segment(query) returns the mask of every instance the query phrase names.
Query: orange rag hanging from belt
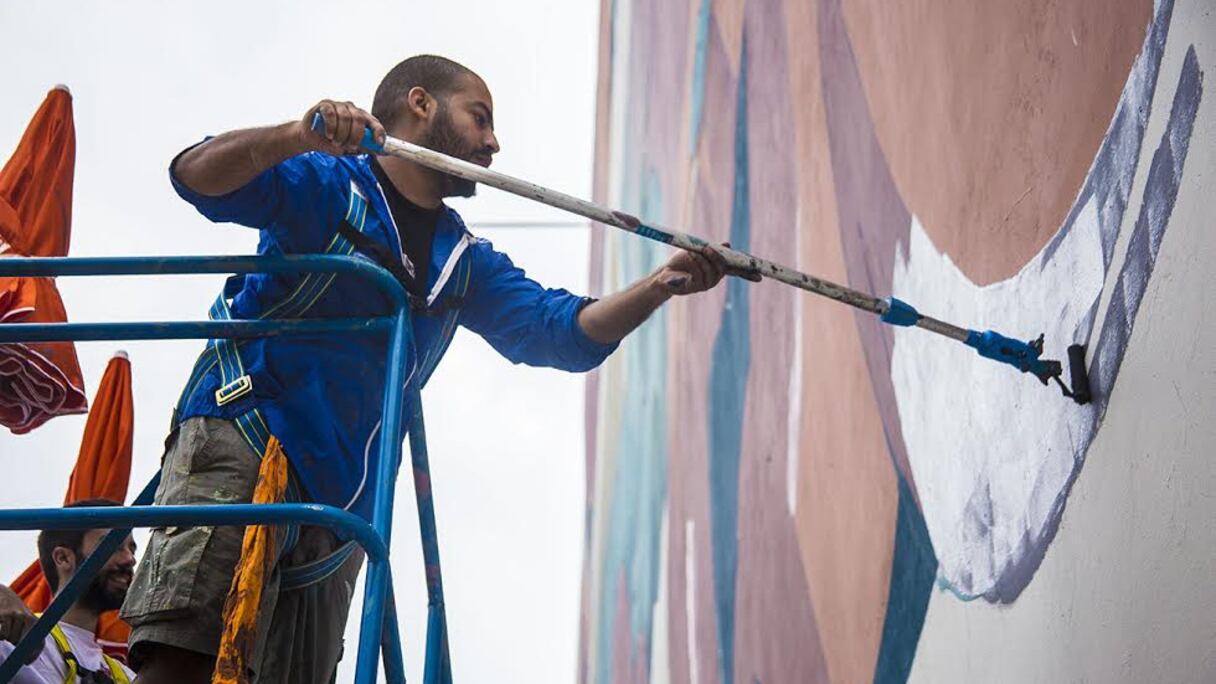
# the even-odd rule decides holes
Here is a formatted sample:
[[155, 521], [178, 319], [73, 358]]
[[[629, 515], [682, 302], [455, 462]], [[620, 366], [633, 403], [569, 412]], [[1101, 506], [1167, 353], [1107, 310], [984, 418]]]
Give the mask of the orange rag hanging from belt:
[[[273, 525], [251, 525], [246, 527], [242, 545], [242, 551], [223, 611], [224, 630], [222, 634], [212, 684], [245, 684], [250, 681], [249, 666], [255, 648], [258, 629], [259, 609], [266, 580], [272, 571], [278, 554], [278, 542]], [[286, 458], [278, 439], [271, 436], [262, 460], [252, 502], [256, 504], [277, 503], [283, 500], [287, 478], [287, 465]]]

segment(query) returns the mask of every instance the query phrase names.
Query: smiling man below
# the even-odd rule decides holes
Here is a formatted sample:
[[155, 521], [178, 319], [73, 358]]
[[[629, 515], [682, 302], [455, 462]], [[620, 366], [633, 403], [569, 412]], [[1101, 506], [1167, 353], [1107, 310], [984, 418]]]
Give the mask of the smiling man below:
[[[118, 661], [104, 654], [95, 634], [101, 613], [119, 608], [127, 595], [135, 563], [135, 543], [129, 534], [104, 566], [47, 637], [38, 656], [18, 672], [12, 684], [128, 684], [136, 676]], [[108, 529], [46, 530], [39, 534], [37, 544], [40, 564], [52, 592], [56, 593], [70, 581], [79, 567], [108, 533]], [[0, 584], [0, 661], [6, 658], [36, 619], [10, 589]], [[69, 504], [67, 508], [121, 505], [105, 499], [90, 499]]]

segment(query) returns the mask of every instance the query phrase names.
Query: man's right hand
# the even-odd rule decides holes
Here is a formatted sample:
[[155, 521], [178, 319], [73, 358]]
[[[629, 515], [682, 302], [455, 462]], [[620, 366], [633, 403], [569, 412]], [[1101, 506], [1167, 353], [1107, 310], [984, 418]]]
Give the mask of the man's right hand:
[[[0, 585], [0, 639], [16, 645], [35, 623], [36, 617], [23, 602], [20, 597], [7, 586]], [[43, 644], [39, 644], [32, 657], [31, 662], [41, 651]]]
[[[245, 186], [263, 172], [288, 159], [310, 151], [317, 151], [336, 156], [362, 154], [360, 144], [365, 128], [370, 127], [377, 142], [383, 143], [386, 136], [383, 126], [369, 113], [348, 102], [323, 100], [308, 110], [303, 119], [273, 126], [230, 131], [184, 151], [173, 164], [173, 173], [178, 181], [194, 192], [208, 197], [220, 197]], [[316, 133], [311, 127], [313, 118], [319, 112], [325, 122], [324, 133]]]
[[[365, 128], [371, 128], [376, 144], [384, 144], [386, 133], [384, 128], [374, 116], [349, 102], [337, 102], [330, 100], [323, 100], [309, 110], [300, 122], [302, 139], [306, 148], [334, 155], [350, 155], [361, 154], [367, 152], [360, 146]], [[320, 113], [325, 123], [324, 135], [311, 130], [312, 121], [316, 113]]]

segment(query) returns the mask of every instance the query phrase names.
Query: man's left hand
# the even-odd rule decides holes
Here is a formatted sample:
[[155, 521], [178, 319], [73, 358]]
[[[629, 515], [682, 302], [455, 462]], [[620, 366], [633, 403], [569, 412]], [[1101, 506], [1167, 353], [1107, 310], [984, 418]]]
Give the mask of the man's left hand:
[[[686, 295], [709, 290], [718, 284], [725, 275], [738, 275], [754, 281], [750, 274], [736, 273], [729, 267], [721, 253], [711, 246], [707, 245], [697, 252], [680, 250], [653, 276], [658, 284], [670, 295]], [[721, 245], [730, 248], [728, 242]]]

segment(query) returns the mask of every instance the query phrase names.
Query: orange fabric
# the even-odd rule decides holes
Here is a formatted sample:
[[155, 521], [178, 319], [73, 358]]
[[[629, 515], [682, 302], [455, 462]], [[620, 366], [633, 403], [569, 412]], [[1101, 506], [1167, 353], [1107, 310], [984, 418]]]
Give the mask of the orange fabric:
[[51, 90], [29, 124], [18, 146], [0, 173], [0, 224], [0, 237], [18, 253], [28, 256], [67, 256], [70, 240], [75, 150], [75, 137], [71, 95], [63, 87]]
[[76, 464], [72, 472], [64, 502], [69, 503], [87, 498], [105, 498], [120, 502], [126, 499], [132, 462], [134, 410], [130, 361], [121, 353], [110, 359], [88, 415]]
[[[255, 647], [260, 606], [265, 580], [272, 570], [278, 553], [278, 545], [273, 526], [252, 525], [246, 527], [243, 539], [242, 552], [223, 611], [224, 630], [221, 638], [212, 684], [245, 684], [249, 682], [249, 662]], [[281, 503], [285, 491], [287, 475], [286, 459], [279, 441], [272, 436], [262, 460], [252, 503]]]
[[[66, 256], [70, 241], [75, 142], [71, 97], [64, 88], [51, 90], [28, 126], [16, 150], [0, 172], [0, 256]], [[19, 434], [30, 431], [55, 416], [84, 412], [87, 407], [79, 365], [73, 343], [58, 342], [0, 345], [0, 424]], [[53, 279], [0, 277], [0, 322], [63, 322], [68, 319]]]
[[[105, 498], [121, 502], [126, 500], [132, 459], [134, 412], [130, 361], [121, 353], [110, 360], [94, 399], [94, 404], [86, 422], [81, 445], [64, 500], [64, 505], [87, 498]], [[36, 559], [10, 586], [34, 612], [45, 610], [53, 596]], [[125, 660], [125, 646], [131, 629], [117, 617], [117, 610], [102, 615], [97, 634], [108, 654]]]

